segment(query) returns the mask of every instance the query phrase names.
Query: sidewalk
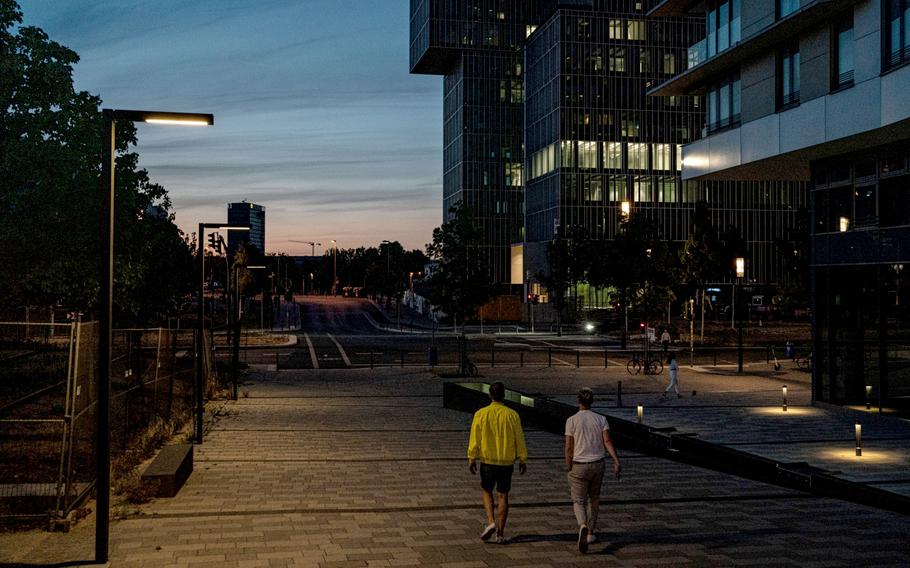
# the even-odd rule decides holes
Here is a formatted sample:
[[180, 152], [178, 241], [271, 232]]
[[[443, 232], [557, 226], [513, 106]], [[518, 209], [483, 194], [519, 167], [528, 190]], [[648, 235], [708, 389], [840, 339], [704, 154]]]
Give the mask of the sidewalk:
[[[494, 566], [640, 566], [661, 564], [711, 566], [776, 565], [809, 566], [906, 565], [910, 560], [907, 543], [910, 521], [905, 517], [836, 500], [821, 498], [682, 464], [625, 452], [623, 479], [605, 481], [600, 542], [584, 557], [575, 550], [575, 527], [562, 466], [563, 437], [529, 429], [526, 433], [531, 456], [527, 476], [515, 476], [508, 533], [514, 540], [508, 547], [481, 543], [478, 536], [483, 524], [477, 478], [468, 474], [465, 452], [471, 415], [442, 408], [440, 379], [424, 371], [348, 370], [257, 373], [248, 398], [224, 403], [202, 446], [197, 447], [194, 473], [176, 498], [155, 500], [112, 524], [112, 566], [137, 567], [198, 566], [264, 567], [293, 566], [348, 567], [387, 566], [479, 567]], [[41, 533], [41, 542], [15, 545], [0, 536], [0, 562], [44, 563], [91, 558], [91, 523], [81, 523], [73, 534]], [[705, 393], [684, 400], [687, 407], [665, 405], [667, 416], [695, 415], [707, 406], [754, 402], [766, 396], [767, 379], [749, 379], [719, 388], [729, 377], [681, 377]], [[593, 384], [599, 393], [609, 389], [609, 382], [594, 383], [595, 373], [574, 372], [544, 373], [503, 369], [502, 377], [512, 386], [568, 397], [582, 384]], [[654, 398], [653, 386], [642, 381], [629, 394]], [[794, 404], [808, 395], [796, 388]]]

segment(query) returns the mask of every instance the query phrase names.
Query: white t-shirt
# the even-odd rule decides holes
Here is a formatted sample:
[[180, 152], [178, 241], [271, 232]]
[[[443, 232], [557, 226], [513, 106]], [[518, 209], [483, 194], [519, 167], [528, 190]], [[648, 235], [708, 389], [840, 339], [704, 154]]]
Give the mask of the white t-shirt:
[[573, 461], [582, 462], [593, 462], [604, 459], [606, 452], [603, 441], [603, 432], [609, 430], [608, 422], [604, 416], [589, 410], [581, 410], [567, 420], [565, 435], [574, 437], [574, 452]]

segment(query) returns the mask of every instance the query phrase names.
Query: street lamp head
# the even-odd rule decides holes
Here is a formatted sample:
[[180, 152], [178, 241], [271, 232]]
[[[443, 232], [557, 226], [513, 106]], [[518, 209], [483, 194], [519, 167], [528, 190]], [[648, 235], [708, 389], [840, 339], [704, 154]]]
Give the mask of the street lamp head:
[[186, 113], [132, 110], [104, 109], [103, 112], [106, 117], [112, 120], [118, 121], [141, 122], [153, 124], [181, 125], [186, 126], [210, 126], [214, 124], [214, 118], [212, 114], [200, 113]]

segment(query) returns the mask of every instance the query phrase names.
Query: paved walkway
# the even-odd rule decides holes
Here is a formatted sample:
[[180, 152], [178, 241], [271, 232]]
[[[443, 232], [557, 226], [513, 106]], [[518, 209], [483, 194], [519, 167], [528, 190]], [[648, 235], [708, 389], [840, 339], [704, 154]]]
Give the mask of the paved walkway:
[[[527, 434], [531, 457], [528, 474], [515, 477], [507, 546], [484, 544], [478, 538], [483, 518], [476, 478], [469, 475], [464, 455], [471, 416], [442, 408], [441, 380], [424, 371], [364, 370], [258, 373], [248, 395], [235, 403], [224, 403], [202, 446], [197, 448], [195, 471], [177, 498], [156, 500], [112, 525], [112, 566], [132, 567], [193, 566], [275, 567], [286, 566], [421, 566], [462, 567], [511, 566], [836, 566], [906, 566], [910, 561], [910, 518], [832, 499], [820, 498], [695, 467], [624, 452], [624, 479], [606, 481], [599, 542], [586, 557], [574, 550], [575, 527], [562, 466], [562, 437], [530, 429]], [[778, 383], [758, 378], [735, 382], [726, 377], [688, 377], [687, 389], [698, 388], [700, 394], [661, 407], [666, 416], [706, 412], [705, 406], [743, 405], [771, 396]], [[92, 523], [82, 523], [73, 534], [44, 535], [40, 544], [14, 546], [11, 540], [0, 539], [0, 561], [36, 563], [90, 558]], [[616, 386], [604, 374], [495, 369], [510, 386], [565, 397], [585, 383], [607, 393]], [[656, 397], [657, 378], [628, 385], [628, 396]], [[794, 404], [807, 400], [806, 386], [794, 389]]]

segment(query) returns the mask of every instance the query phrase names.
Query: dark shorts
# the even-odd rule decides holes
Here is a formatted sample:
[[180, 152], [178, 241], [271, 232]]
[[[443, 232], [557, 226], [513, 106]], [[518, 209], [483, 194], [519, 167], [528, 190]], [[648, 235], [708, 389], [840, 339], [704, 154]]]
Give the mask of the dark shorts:
[[508, 493], [511, 488], [511, 482], [514, 469], [514, 465], [505, 466], [480, 463], [480, 474], [481, 486], [484, 491], [491, 492], [495, 489], [500, 493]]

